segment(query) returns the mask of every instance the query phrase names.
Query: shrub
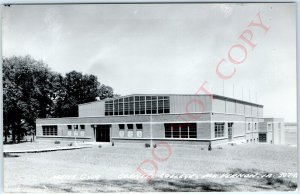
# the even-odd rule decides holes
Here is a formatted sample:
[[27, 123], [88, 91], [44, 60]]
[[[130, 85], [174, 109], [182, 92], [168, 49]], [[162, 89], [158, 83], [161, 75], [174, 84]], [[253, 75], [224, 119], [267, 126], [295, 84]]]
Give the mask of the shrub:
[[73, 143], [69, 143], [68, 146], [73, 146]]
[[155, 143], [153, 147], [156, 148], [157, 146]]
[[99, 145], [98, 148], [102, 148], [102, 145]]
[[53, 143], [57, 144], [60, 144], [60, 141], [57, 140]]
[[145, 148], [150, 148], [150, 144], [149, 143], [145, 143]]

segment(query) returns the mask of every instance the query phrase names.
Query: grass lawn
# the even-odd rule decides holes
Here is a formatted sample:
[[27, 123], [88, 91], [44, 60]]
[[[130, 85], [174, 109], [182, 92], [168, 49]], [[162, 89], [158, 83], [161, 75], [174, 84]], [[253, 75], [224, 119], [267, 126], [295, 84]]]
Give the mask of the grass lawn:
[[[10, 157], [4, 158], [4, 186], [5, 192], [98, 192], [135, 191], [250, 191], [295, 190], [297, 179], [293, 177], [297, 171], [297, 147], [263, 144], [243, 144], [234, 146], [224, 145], [221, 150], [213, 146], [213, 150], [209, 152], [206, 147], [202, 150], [196, 146], [175, 146], [171, 145], [171, 152], [169, 152], [162, 146], [158, 146], [155, 150], [155, 154], [160, 158], [164, 158], [170, 154], [170, 157], [164, 161], [158, 161], [154, 160], [157, 172], [151, 181], [136, 176], [141, 174], [136, 169], [145, 160], [153, 160], [152, 149], [142, 147], [135, 145], [120, 145], [89, 148], [78, 150], [74, 150], [40, 153], [17, 154], [18, 157]], [[153, 163], [146, 162], [141, 167], [148, 175], [154, 175]], [[254, 178], [249, 178], [245, 177], [239, 178], [224, 178], [225, 174], [253, 175], [257, 173]], [[292, 173], [285, 177], [280, 177], [280, 173]]]

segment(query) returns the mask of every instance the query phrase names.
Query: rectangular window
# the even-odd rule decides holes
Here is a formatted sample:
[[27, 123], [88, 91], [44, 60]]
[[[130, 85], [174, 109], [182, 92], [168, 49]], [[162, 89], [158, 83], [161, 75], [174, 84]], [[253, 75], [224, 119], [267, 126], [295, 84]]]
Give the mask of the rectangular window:
[[134, 114], [134, 98], [133, 97], [129, 97], [129, 114], [132, 115]]
[[139, 101], [136, 101], [135, 104], [135, 113], [136, 115], [140, 114], [140, 106], [138, 105], [140, 105]]
[[129, 129], [133, 129], [133, 124], [127, 124], [127, 128]]
[[165, 96], [164, 99], [164, 113], [170, 113], [170, 104], [169, 97]]
[[139, 105], [140, 109], [140, 114], [145, 114], [145, 102], [144, 97], [142, 101], [142, 98], [143, 97], [140, 98], [141, 100]]
[[68, 136], [71, 136], [72, 134], [72, 125], [68, 125]]
[[138, 129], [142, 129], [143, 128], [142, 124], [136, 124], [136, 128]]
[[257, 130], [257, 123], [255, 123], [255, 130]]
[[57, 136], [58, 134], [57, 126], [53, 125], [49, 126], [42, 126], [43, 131], [43, 135], [45, 136], [49, 136], [47, 135], [52, 136]]
[[165, 138], [197, 138], [197, 127], [196, 123], [167, 123], [163, 126], [165, 126]]
[[173, 131], [172, 129], [173, 134], [173, 138], [180, 138], [179, 124], [173, 124], [172, 127]]
[[163, 97], [158, 97], [158, 114], [162, 114], [164, 111], [163, 102], [164, 104]]
[[125, 98], [124, 101], [124, 115], [129, 115], [129, 98]]
[[215, 123], [215, 138], [224, 137], [224, 129], [225, 123]]
[[143, 134], [143, 129], [142, 131], [143, 127], [142, 124], [136, 124], [136, 135], [138, 138], [142, 138]]
[[124, 137], [125, 133], [125, 124], [119, 124], [119, 135], [120, 137]]
[[249, 124], [248, 122], [248, 130], [250, 130], [251, 126], [250, 122]]
[[107, 107], [109, 107], [106, 101], [105, 104], [105, 116], [109, 115], [108, 110], [109, 108]]
[[105, 101], [105, 114], [106, 116], [111, 115], [113, 115], [113, 101]]
[[123, 107], [124, 103], [123, 105], [123, 99], [119, 99], [118, 101], [119, 105], [118, 109], [119, 111], [119, 115], [123, 115]]
[[73, 125], [74, 133], [75, 136], [78, 136], [78, 125]]
[[171, 124], [165, 124], [165, 138], [172, 138], [172, 131]]
[[181, 138], [188, 138], [189, 137], [188, 134], [188, 125], [186, 124], [187, 125], [182, 125], [180, 126]]
[[153, 102], [152, 100], [152, 114], [156, 114], [157, 112], [157, 103], [156, 98]]
[[189, 123], [189, 138], [197, 138], [197, 128], [196, 123]]
[[84, 136], [85, 132], [85, 125], [80, 125], [80, 135], [83, 136]]
[[119, 113], [119, 105], [118, 100], [114, 100], [114, 115], [118, 115]]
[[151, 101], [146, 101], [146, 114], [151, 114]]
[[267, 126], [268, 130], [272, 130], [272, 125], [270, 124], [268, 124], [268, 128]]

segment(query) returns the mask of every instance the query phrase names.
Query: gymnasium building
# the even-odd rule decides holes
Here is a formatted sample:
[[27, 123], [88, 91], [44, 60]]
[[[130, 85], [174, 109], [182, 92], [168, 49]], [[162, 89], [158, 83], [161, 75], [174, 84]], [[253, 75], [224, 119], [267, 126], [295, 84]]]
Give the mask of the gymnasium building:
[[78, 105], [78, 117], [56, 118], [37, 119], [36, 124], [36, 139], [39, 141], [53, 141], [100, 142], [108, 142], [116, 144], [123, 143], [152, 143], [166, 141], [171, 144], [179, 144], [206, 145], [210, 143], [213, 145], [238, 142], [249, 143], [267, 143], [284, 144], [284, 128], [283, 119], [263, 118], [263, 105], [218, 95], [160, 95], [137, 94], [107, 99]]

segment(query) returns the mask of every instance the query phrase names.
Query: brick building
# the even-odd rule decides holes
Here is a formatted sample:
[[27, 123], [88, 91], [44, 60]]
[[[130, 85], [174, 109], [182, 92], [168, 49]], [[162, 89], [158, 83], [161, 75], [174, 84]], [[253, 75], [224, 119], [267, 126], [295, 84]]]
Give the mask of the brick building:
[[159, 95], [137, 94], [81, 104], [78, 109], [79, 117], [57, 118], [37, 119], [36, 124], [36, 138], [40, 141], [55, 141], [100, 142], [129, 143], [154, 143], [160, 141], [164, 141], [175, 144], [209, 144], [221, 144], [231, 142], [247, 142], [249, 143], [262, 142], [274, 143], [276, 138], [276, 142], [279, 142], [280, 137], [269, 124], [273, 126], [276, 119], [263, 119], [263, 106], [259, 104], [254, 103], [217, 95]]

